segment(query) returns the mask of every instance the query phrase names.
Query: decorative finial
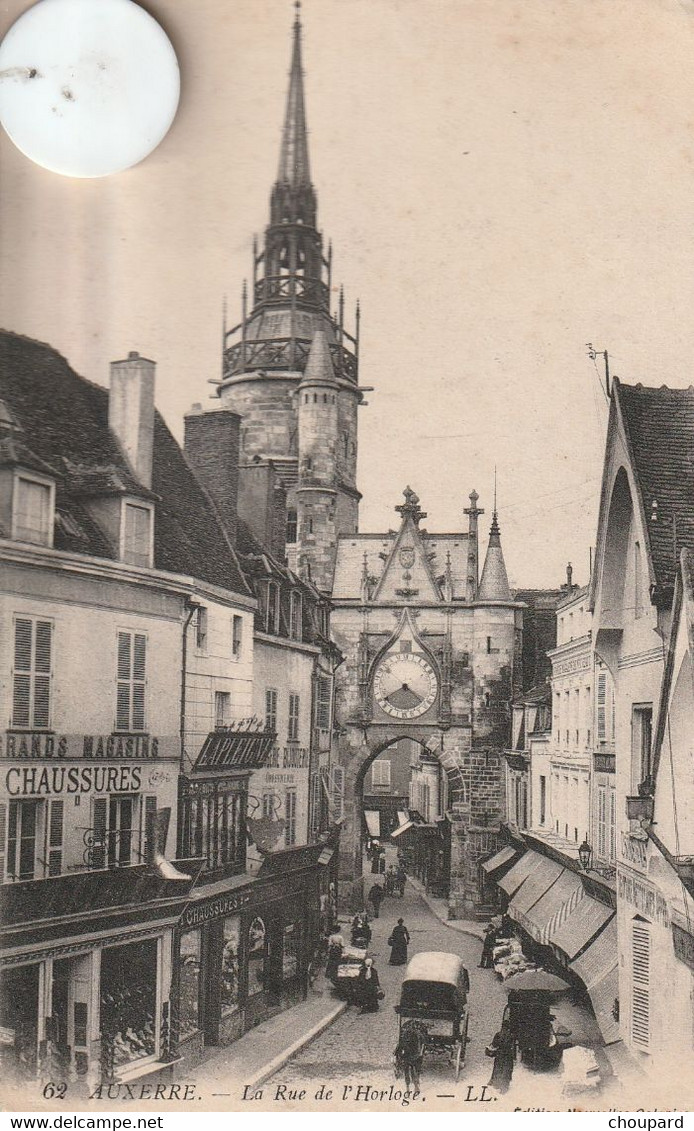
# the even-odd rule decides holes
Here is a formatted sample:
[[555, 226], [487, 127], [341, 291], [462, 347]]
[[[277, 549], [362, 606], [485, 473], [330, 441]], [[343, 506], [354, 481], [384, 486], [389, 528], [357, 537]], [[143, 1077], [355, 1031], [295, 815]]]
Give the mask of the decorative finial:
[[301, 8], [301, 0], [295, 0], [294, 6], [296, 11], [295, 22], [295, 26], [300, 28], [301, 20], [300, 22]]
[[495, 464], [494, 471], [494, 502], [493, 511], [494, 517], [496, 520], [497, 512], [497, 468]]
[[422, 519], [427, 517], [427, 513], [422, 511], [419, 505], [420, 500], [417, 494], [408, 486], [407, 486], [403, 493], [406, 502], [395, 507], [395, 510], [402, 515], [403, 519], [410, 517], [416, 526]]

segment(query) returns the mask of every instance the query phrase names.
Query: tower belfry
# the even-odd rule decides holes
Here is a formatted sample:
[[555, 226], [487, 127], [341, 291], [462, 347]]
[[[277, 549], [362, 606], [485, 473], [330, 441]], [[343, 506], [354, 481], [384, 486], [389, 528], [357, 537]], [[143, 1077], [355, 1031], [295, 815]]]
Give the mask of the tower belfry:
[[217, 390], [224, 407], [241, 414], [241, 464], [270, 465], [287, 494], [288, 532], [287, 558], [290, 565], [324, 591], [331, 589], [337, 534], [357, 531], [358, 504], [361, 497], [356, 487], [357, 411], [363, 392], [358, 385], [359, 316], [357, 303], [354, 334], [345, 329], [344, 297], [340, 288], [335, 315], [332, 311], [332, 248], [326, 256], [317, 220], [317, 199], [311, 178], [302, 56], [302, 27], [298, 3], [292, 33], [291, 61], [276, 180], [270, 194], [269, 220], [260, 248], [254, 239], [250, 312], [243, 302], [241, 323], [224, 332], [222, 374]]

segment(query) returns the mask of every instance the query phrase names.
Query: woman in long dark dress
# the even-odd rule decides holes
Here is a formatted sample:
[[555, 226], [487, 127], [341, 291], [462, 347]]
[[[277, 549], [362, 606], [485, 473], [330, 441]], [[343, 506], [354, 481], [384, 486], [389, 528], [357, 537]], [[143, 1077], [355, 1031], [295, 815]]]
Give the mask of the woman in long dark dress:
[[388, 941], [391, 948], [391, 952], [389, 962], [390, 965], [405, 965], [408, 960], [408, 945], [410, 941], [409, 932], [404, 924], [404, 920], [400, 918], [397, 924], [394, 928]]
[[357, 981], [356, 1004], [361, 1005], [361, 1013], [370, 1013], [377, 1012], [379, 1008], [379, 996], [380, 984], [378, 975], [374, 966], [372, 958], [367, 958], [359, 973]]
[[489, 1047], [490, 1054], [494, 1056], [494, 1066], [489, 1086], [501, 1093], [506, 1093], [510, 1086], [515, 1060], [515, 1040], [512, 1034], [509, 1020], [505, 1018], [502, 1022], [501, 1028], [495, 1035]]

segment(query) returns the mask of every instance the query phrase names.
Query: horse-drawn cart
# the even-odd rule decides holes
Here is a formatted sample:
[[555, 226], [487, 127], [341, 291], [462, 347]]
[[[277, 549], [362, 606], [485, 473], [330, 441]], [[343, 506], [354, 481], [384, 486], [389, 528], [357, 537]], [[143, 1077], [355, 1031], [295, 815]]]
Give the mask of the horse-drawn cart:
[[453, 1064], [456, 1082], [465, 1059], [469, 1017], [467, 997], [470, 985], [468, 972], [458, 955], [446, 952], [423, 952], [413, 956], [408, 966], [402, 985], [400, 1003], [395, 1009], [399, 1016], [399, 1038], [395, 1056], [397, 1074], [404, 1074], [408, 1087], [411, 1081], [418, 1089], [423, 1056], [427, 1053], [447, 1055]]

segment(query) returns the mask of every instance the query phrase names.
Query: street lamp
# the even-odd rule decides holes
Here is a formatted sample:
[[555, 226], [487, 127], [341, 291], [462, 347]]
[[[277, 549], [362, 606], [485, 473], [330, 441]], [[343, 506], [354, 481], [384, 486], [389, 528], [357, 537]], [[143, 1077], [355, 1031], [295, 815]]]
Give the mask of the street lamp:
[[586, 838], [579, 847], [578, 852], [580, 863], [584, 871], [587, 872], [590, 868], [592, 853], [592, 849]]

